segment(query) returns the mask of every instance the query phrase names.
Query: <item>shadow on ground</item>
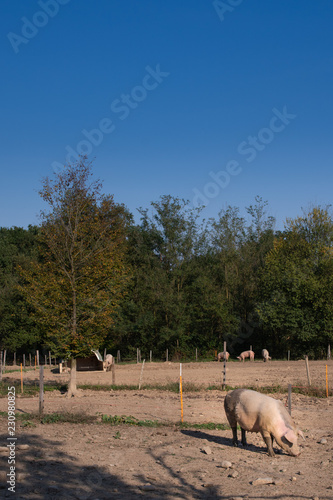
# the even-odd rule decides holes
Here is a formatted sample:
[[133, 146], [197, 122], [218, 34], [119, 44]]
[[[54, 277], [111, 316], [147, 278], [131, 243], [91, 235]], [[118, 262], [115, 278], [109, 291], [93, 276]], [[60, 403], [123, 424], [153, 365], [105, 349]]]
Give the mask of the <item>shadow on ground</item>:
[[[0, 469], [2, 471], [0, 487], [0, 497], [30, 500], [89, 500], [124, 499], [129, 500], [141, 498], [146, 499], [211, 499], [230, 500], [234, 496], [222, 493], [223, 482], [219, 485], [195, 486], [186, 478], [186, 474], [168, 465], [163, 455], [158, 449], [147, 451], [163, 471], [165, 478], [157, 477], [149, 486], [143, 473], [134, 473], [132, 479], [135, 484], [129, 484], [116, 474], [110, 472], [109, 467], [83, 465], [85, 460], [84, 454], [78, 458], [60, 450], [64, 440], [61, 434], [61, 429], [59, 425], [59, 439], [51, 439], [41, 438], [37, 433], [31, 434], [21, 434], [17, 440], [16, 455], [16, 483], [15, 494], [9, 491], [4, 475], [9, 469], [7, 454], [1, 456]], [[231, 446], [231, 440], [221, 437], [215, 437], [200, 431], [183, 430], [182, 434], [202, 439], [206, 439], [221, 444]], [[284, 500], [286, 495], [275, 495], [263, 496], [254, 490], [250, 498], [257, 499]], [[289, 495], [288, 499], [310, 499], [312, 496]], [[8, 435], [2, 434], [0, 440], [2, 446], [8, 444]], [[96, 447], [96, 459], [98, 459], [98, 447]], [[129, 462], [128, 468], [132, 467]]]

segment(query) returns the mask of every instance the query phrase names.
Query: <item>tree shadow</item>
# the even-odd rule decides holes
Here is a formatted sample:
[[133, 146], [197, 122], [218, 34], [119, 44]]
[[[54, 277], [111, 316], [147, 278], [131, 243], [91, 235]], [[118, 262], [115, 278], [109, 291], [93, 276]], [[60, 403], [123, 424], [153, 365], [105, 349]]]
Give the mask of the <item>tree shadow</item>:
[[[197, 499], [224, 500], [231, 499], [234, 495], [230, 493], [222, 494], [221, 489], [221, 484], [197, 485], [192, 484], [185, 473], [167, 464], [166, 455], [158, 449], [148, 451], [148, 453], [164, 472], [164, 478], [160, 474], [149, 484], [143, 472], [134, 474], [136, 484], [130, 484], [104, 466], [94, 465], [85, 465], [87, 461], [84, 454], [79, 458], [61, 450], [65, 437], [61, 435], [62, 428], [60, 424], [56, 430], [59, 434], [59, 438], [42, 438], [38, 433], [38, 428], [34, 434], [18, 434], [15, 450], [15, 494], [9, 491], [4, 474], [9, 473], [8, 455], [1, 455], [0, 462], [2, 474], [0, 478], [0, 497], [9, 497], [30, 500], [93, 500], [120, 499], [133, 500], [139, 498], [156, 500], [160, 498], [167, 499]], [[224, 438], [216, 437], [200, 431], [180, 431], [185, 435], [202, 439], [207, 439], [215, 443], [231, 446], [231, 440]], [[1, 446], [5, 446], [11, 442], [7, 434], [1, 434], [0, 439]], [[268, 497], [272, 500], [282, 500], [286, 496], [273, 493]], [[298, 495], [288, 495], [288, 498], [300, 498], [309, 499], [313, 497]], [[256, 499], [268, 498], [252, 492], [251, 498]], [[97, 461], [99, 457], [98, 444], [94, 451]]]
[[[105, 467], [93, 466], [83, 466], [76, 457], [70, 455], [59, 448], [63, 445], [63, 438], [59, 440], [42, 438], [37, 434], [22, 434], [15, 442], [15, 498], [63, 500], [79, 499], [86, 500], [90, 499], [123, 498], [133, 499], [138, 497], [138, 490], [125, 483], [116, 475], [110, 473]], [[8, 455], [1, 455], [1, 470], [9, 473]], [[8, 495], [13, 493], [8, 490], [9, 484], [1, 475], [0, 493], [5, 490]], [[7, 446], [11, 441], [8, 435], [2, 434], [0, 440], [2, 445]]]

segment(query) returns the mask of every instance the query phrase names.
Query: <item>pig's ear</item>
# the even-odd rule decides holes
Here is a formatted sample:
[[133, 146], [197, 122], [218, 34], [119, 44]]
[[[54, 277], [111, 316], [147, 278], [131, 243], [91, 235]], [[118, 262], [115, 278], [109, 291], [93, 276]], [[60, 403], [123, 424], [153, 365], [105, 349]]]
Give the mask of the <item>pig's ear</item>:
[[281, 440], [289, 447], [291, 448], [293, 445], [293, 443], [289, 441], [286, 437], [287, 436], [282, 436]]
[[297, 438], [293, 430], [292, 429], [288, 429], [288, 430], [282, 437], [282, 441], [283, 441], [290, 447], [292, 447], [296, 441]]
[[305, 442], [305, 438], [304, 435], [302, 431], [298, 429], [297, 434], [301, 436]]

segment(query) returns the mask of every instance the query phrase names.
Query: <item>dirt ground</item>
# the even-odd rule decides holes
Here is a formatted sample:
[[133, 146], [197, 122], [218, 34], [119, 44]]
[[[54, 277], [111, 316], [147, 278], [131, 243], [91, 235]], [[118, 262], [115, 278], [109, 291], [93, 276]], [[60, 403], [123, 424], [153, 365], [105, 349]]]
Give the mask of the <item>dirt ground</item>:
[[[144, 420], [155, 420], [166, 424], [162, 427], [112, 426], [105, 424], [34, 423], [24, 427], [18, 420], [16, 431], [16, 492], [13, 498], [32, 499], [134, 499], [138, 498], [159, 499], [294, 499], [333, 499], [333, 398], [322, 399], [292, 394], [292, 416], [305, 435], [300, 456], [296, 458], [278, 452], [275, 458], [268, 457], [261, 435], [248, 433], [248, 449], [232, 447], [230, 430], [182, 429], [173, 425], [180, 421], [180, 395], [172, 392], [142, 389], [131, 391], [81, 391], [78, 397], [69, 399], [57, 392], [45, 392], [45, 412], [75, 412], [93, 415], [125, 415]], [[183, 384], [191, 383], [201, 387], [200, 392], [184, 392], [184, 421], [201, 424], [209, 422], [227, 423], [223, 407], [225, 392], [218, 390], [204, 390], [208, 385], [221, 385], [223, 363], [183, 363]], [[229, 363], [227, 370], [227, 384], [231, 386], [265, 386], [277, 384], [286, 387], [289, 382], [294, 386], [307, 386], [305, 361], [278, 362], [257, 362]], [[141, 384], [165, 384], [179, 381], [179, 363], [145, 363]], [[9, 471], [7, 442], [8, 444], [7, 417], [0, 417], [0, 496], [10, 497], [14, 494], [7, 490], [6, 475]], [[329, 387], [333, 388], [333, 362], [310, 361], [310, 373], [313, 386], [325, 387], [326, 364], [328, 365]], [[117, 384], [139, 384], [142, 365], [118, 365], [115, 374]], [[77, 384], [112, 384], [112, 375], [108, 372], [78, 372]], [[16, 395], [16, 413], [38, 412], [39, 397], [27, 398]], [[45, 380], [67, 382], [69, 376], [45, 369]], [[24, 384], [29, 380], [38, 382], [38, 372], [33, 370], [24, 374]], [[9, 386], [12, 380], [21, 377], [19, 372], [5, 373], [3, 378]], [[271, 478], [274, 484], [255, 485], [251, 483], [259, 478]], [[0, 398], [0, 411], [6, 411], [8, 398]], [[286, 394], [273, 394], [272, 396], [286, 403]], [[231, 462], [231, 468], [223, 467], [223, 461]]]

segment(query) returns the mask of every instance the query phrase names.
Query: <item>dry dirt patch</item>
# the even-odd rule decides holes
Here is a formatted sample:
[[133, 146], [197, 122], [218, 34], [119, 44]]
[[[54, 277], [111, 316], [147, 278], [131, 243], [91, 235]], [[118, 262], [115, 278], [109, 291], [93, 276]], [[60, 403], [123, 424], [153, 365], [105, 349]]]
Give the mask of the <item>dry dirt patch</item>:
[[[104, 392], [83, 391], [80, 397], [69, 399], [60, 394], [46, 393], [45, 412], [65, 411], [84, 412], [88, 414], [129, 415], [145, 420], [157, 420], [166, 425], [156, 428], [125, 426], [111, 426], [107, 424], [38, 424], [18, 429], [17, 465], [19, 474], [17, 480], [17, 498], [32, 499], [54, 498], [59, 499], [154, 498], [179, 499], [206, 498], [293, 499], [333, 499], [333, 398], [321, 399], [293, 394], [293, 417], [304, 432], [306, 438], [301, 456], [294, 458], [280, 453], [273, 459], [267, 455], [261, 436], [254, 434], [248, 434], [249, 449], [231, 447], [231, 431], [180, 429], [173, 424], [180, 420], [180, 403], [178, 394], [161, 391], [110, 391]], [[306, 383], [305, 362], [274, 362], [267, 364], [256, 363], [228, 363], [228, 381], [229, 385], [267, 385], [280, 383], [284, 376], [291, 383]], [[194, 423], [214, 422], [221, 423], [226, 422], [223, 406], [224, 392], [203, 390], [184, 394], [184, 420]], [[215, 363], [183, 365], [183, 381], [207, 385], [220, 382], [222, 366]], [[144, 373], [144, 383], [163, 383], [178, 381], [179, 365], [151, 363]], [[141, 366], [122, 365], [116, 369], [117, 383], [135, 384], [139, 379]], [[106, 383], [111, 374], [96, 373], [78, 373], [78, 383]], [[38, 398], [18, 398], [16, 402], [17, 413], [38, 411]], [[309, 362], [314, 384], [322, 382], [325, 362]], [[7, 436], [7, 422], [4, 416], [0, 419], [1, 447], [5, 444]], [[276, 484], [254, 486], [250, 482], [260, 477], [271, 477]], [[7, 459], [5, 455], [1, 456], [2, 471], [6, 472]], [[46, 377], [58, 381], [61, 375], [47, 372]], [[232, 462], [232, 469], [226, 469], [221, 466], [223, 461]], [[0, 410], [5, 411], [6, 398], [1, 398]], [[273, 394], [277, 398], [285, 401], [285, 394]], [[37, 374], [30, 373], [29, 377], [37, 380]]]

